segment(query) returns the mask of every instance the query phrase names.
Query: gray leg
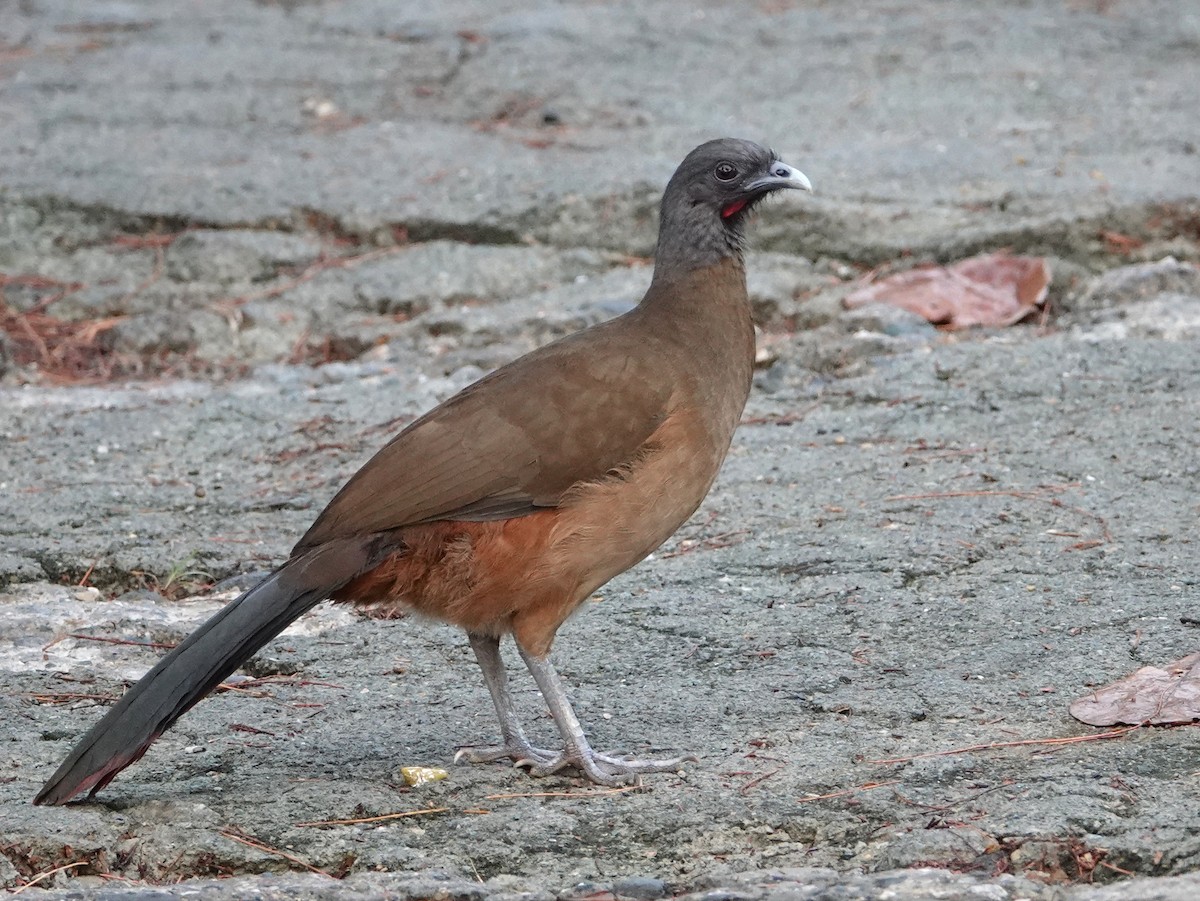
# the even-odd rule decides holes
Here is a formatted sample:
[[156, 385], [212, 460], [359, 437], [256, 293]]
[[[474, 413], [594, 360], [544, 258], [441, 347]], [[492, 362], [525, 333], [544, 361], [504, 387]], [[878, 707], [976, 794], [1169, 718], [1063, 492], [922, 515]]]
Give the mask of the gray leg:
[[630, 783], [641, 773], [675, 771], [683, 762], [697, 759], [689, 756], [658, 760], [626, 759], [599, 753], [591, 748], [567, 697], [562, 681], [548, 658], [540, 658], [528, 653], [518, 645], [521, 654], [543, 695], [565, 743], [564, 751], [546, 766], [539, 763], [530, 765], [530, 772], [536, 775], [548, 775], [567, 765], [573, 766], [595, 783], [614, 786]]
[[[516, 766], [530, 766], [549, 771], [560, 755], [553, 752], [532, 747], [518, 720], [508, 686], [507, 673], [500, 654], [498, 638], [468, 633], [470, 644], [476, 656], [495, 707], [500, 724], [503, 745], [478, 748], [462, 748], [455, 756], [456, 763], [463, 760], [475, 763], [490, 762], [510, 757]], [[565, 760], [560, 766], [567, 766]]]

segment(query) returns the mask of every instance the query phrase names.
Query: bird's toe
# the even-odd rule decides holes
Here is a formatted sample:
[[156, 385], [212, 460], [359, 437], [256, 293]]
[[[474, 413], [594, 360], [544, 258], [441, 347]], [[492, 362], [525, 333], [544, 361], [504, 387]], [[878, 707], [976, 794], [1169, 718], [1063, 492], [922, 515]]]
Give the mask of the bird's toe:
[[630, 774], [668, 772], [676, 771], [686, 762], [698, 762], [698, 758], [694, 755], [685, 755], [673, 758], [655, 759], [644, 759], [619, 757], [598, 752], [592, 752], [596, 762], [612, 772], [618, 774]]
[[457, 763], [463, 762], [474, 763], [490, 763], [505, 759], [511, 759], [516, 767], [543, 767], [552, 766], [562, 754], [526, 745], [502, 745], [479, 747], [467, 747], [458, 749], [453, 760]]

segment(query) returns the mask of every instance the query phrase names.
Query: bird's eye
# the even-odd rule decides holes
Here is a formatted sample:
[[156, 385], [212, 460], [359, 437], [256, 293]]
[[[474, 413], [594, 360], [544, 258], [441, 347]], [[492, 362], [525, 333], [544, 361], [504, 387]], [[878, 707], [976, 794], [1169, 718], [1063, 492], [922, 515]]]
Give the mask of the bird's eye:
[[715, 176], [720, 180], [726, 182], [733, 180], [738, 176], [738, 171], [734, 164], [724, 161], [717, 164], [714, 171]]

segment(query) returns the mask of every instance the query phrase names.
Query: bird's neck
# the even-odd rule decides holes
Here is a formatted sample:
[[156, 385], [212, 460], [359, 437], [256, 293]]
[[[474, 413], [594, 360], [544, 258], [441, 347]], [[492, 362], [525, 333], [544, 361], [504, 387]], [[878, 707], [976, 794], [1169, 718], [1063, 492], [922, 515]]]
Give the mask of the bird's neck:
[[684, 204], [663, 199], [658, 240], [655, 253], [656, 275], [673, 276], [677, 273], [720, 265], [733, 260], [740, 268], [743, 258], [743, 239], [739, 220], [731, 223], [717, 222], [711, 209], [705, 206]]
[[642, 303], [629, 315], [650, 327], [647, 332], [656, 336], [653, 351], [672, 361], [675, 380], [681, 385], [690, 385], [691, 397], [704, 397], [702, 418], [717, 443], [726, 446], [739, 419], [750, 389], [755, 355], [755, 334], [742, 259], [728, 256], [713, 265], [686, 269], [658, 270]]
[[647, 314], [673, 321], [676, 328], [683, 332], [716, 328], [720, 330], [732, 323], [750, 322], [750, 311], [744, 266], [740, 257], [727, 256], [710, 265], [687, 267], [657, 265], [651, 285], [640, 306]]
[[712, 343], [713, 336], [719, 336], [718, 344], [723, 347], [743, 345], [746, 335], [753, 335], [740, 233], [737, 228], [715, 222], [711, 209], [665, 200], [662, 207], [662, 215], [652, 283], [640, 307], [644, 314], [666, 323], [660, 327], [671, 332], [682, 342]]
[[679, 305], [694, 310], [696, 292], [720, 302], [721, 306], [743, 306], [746, 302], [746, 271], [741, 257], [726, 256], [706, 265], [685, 266], [656, 263], [654, 267], [654, 276], [642, 305], [655, 307]]

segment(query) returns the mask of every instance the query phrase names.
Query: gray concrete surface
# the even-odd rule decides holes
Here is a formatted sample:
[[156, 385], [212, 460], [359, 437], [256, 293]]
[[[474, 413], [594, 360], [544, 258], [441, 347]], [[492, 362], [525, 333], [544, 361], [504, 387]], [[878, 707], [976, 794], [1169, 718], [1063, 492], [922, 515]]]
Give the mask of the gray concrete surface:
[[[1195, 651], [1200, 569], [1194, 547], [1200, 430], [1200, 202], [1194, 86], [1200, 78], [1200, 4], [1168, 2], [626, 4], [313, 2], [29, 3], [0, 5], [0, 271], [8, 311], [45, 311], [98, 336], [83, 368], [153, 379], [57, 383], [57, 370], [25, 360], [15, 324], [0, 352], [0, 885], [56, 888], [48, 897], [530, 897], [1192, 899], [1200, 885], [1196, 728], [1139, 730], [1104, 739], [1066, 716], [1069, 700], [1134, 668]], [[319, 608], [247, 667], [255, 682], [205, 701], [93, 803], [43, 811], [27, 801], [107, 698], [154, 660], [153, 650], [116, 642], [176, 641], [254, 573], [276, 564], [343, 478], [405, 420], [516, 353], [629, 307], [647, 283], [657, 192], [684, 151], [717, 133], [767, 140], [813, 179], [819, 195], [767, 205], [752, 228], [751, 289], [763, 333], [757, 386], [724, 474], [697, 518], [650, 560], [605, 588], [562, 633], [555, 653], [596, 744], [634, 752], [693, 751], [700, 761], [627, 793], [599, 793], [569, 777], [535, 781], [502, 766], [452, 766], [454, 747], [493, 739], [488, 701], [463, 639], [445, 627]], [[1055, 275], [1046, 315], [1006, 331], [945, 334], [894, 310], [843, 311], [839, 300], [864, 268], [1004, 248], [1050, 256]], [[404, 764], [446, 766], [447, 780], [410, 790], [397, 774]], [[407, 818], [323, 827], [299, 823], [436, 809]], [[531, 683], [518, 695], [548, 739]], [[348, 879], [295, 875], [307, 865]]]

